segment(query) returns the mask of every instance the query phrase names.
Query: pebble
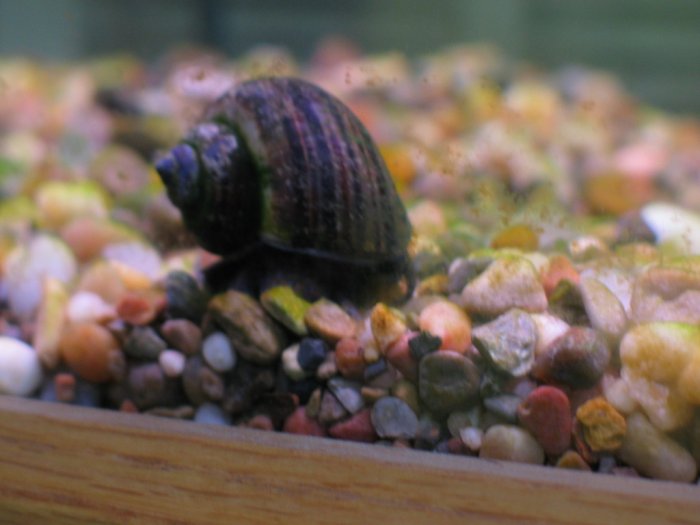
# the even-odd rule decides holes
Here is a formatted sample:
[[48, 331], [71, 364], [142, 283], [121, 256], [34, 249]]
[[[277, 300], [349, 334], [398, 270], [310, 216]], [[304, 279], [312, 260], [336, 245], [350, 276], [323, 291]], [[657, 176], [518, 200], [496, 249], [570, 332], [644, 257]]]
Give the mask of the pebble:
[[601, 282], [592, 278], [582, 278], [579, 288], [584, 307], [592, 328], [601, 332], [613, 347], [617, 345], [627, 329], [628, 320], [623, 306], [614, 294]]
[[63, 331], [59, 345], [61, 356], [71, 369], [75, 371], [79, 376], [89, 381], [100, 383], [115, 379], [124, 372], [124, 358], [118, 340], [104, 327], [95, 323], [76, 323], [67, 325]]
[[[147, 283], [155, 281], [161, 277], [162, 267], [162, 262], [160, 254], [154, 247], [147, 243], [142, 241], [127, 241], [110, 244], [104, 247], [102, 251], [102, 255], [106, 260], [116, 262], [118, 267], [123, 269], [126, 273], [138, 278], [144, 278]], [[166, 289], [168, 285], [168, 281], [166, 277]]]
[[214, 370], [218, 372], [227, 372], [231, 370], [236, 366], [237, 358], [236, 354], [228, 338], [223, 332], [213, 332], [206, 337], [202, 345], [202, 356], [207, 364]]
[[378, 437], [371, 420], [371, 413], [370, 409], [363, 409], [345, 420], [337, 423], [329, 428], [328, 433], [331, 437], [338, 439], [342, 439], [351, 441], [371, 443], [376, 441]]
[[479, 452], [479, 457], [484, 458], [504, 460], [541, 465], [545, 458], [543, 449], [531, 435], [526, 431], [516, 426], [510, 425], [494, 425], [485, 432]]
[[656, 321], [671, 321], [695, 324], [700, 323], [700, 275], [696, 269], [692, 267], [687, 268], [681, 267], [654, 267], [650, 268], [636, 278], [633, 285], [631, 300], [631, 315], [634, 321], [641, 323]]
[[575, 285], [579, 285], [580, 276], [570, 259], [564, 255], [558, 254], [550, 257], [545, 271], [542, 277], [542, 284], [547, 297], [550, 297], [561, 281], [566, 280]]
[[474, 344], [483, 356], [498, 370], [515, 377], [521, 377], [527, 374], [534, 364], [534, 354], [537, 337], [536, 326], [530, 315], [520, 309], [512, 309], [490, 322], [474, 329], [473, 334]]
[[42, 364], [49, 369], [55, 368], [60, 360], [59, 344], [65, 320], [65, 310], [68, 299], [67, 291], [63, 283], [53, 278], [47, 277], [43, 283], [43, 296], [38, 311], [32, 340], [32, 344]]
[[695, 254], [700, 254], [700, 216], [686, 209], [676, 205], [667, 203], [656, 202], [648, 204], [642, 208], [640, 214], [644, 222], [654, 233], [657, 243], [662, 244], [670, 244], [686, 253]]
[[371, 330], [377, 346], [381, 353], [385, 354], [390, 346], [397, 342], [407, 331], [406, 324], [398, 313], [382, 303], [378, 303], [373, 308], [370, 315]]
[[405, 402], [416, 414], [420, 414], [419, 398], [417, 388], [414, 382], [404, 379], [397, 380], [391, 385], [390, 390], [391, 395], [395, 396]]
[[485, 409], [492, 414], [494, 414], [504, 422], [509, 423], [516, 423], [518, 419], [518, 415], [517, 415], [521, 400], [518, 396], [505, 394], [486, 398], [482, 401]]
[[139, 410], [144, 410], [161, 406], [169, 406], [173, 400], [172, 383], [168, 383], [164, 374], [160, 366], [156, 363], [149, 363], [130, 367], [127, 377], [127, 385], [129, 398]]
[[616, 453], [619, 458], [642, 474], [652, 478], [683, 482], [691, 482], [696, 479], [698, 472], [698, 467], [692, 455], [675, 441], [652, 425], [642, 413], [635, 413], [627, 418], [627, 432], [620, 448]]
[[76, 377], [71, 373], [57, 373], [53, 379], [55, 391], [56, 401], [66, 403], [71, 403], [75, 400], [76, 392]]
[[314, 338], [303, 338], [299, 344], [299, 349], [297, 355], [298, 364], [304, 371], [314, 373], [325, 360], [328, 349], [326, 344], [323, 340]]
[[415, 413], [407, 403], [397, 397], [391, 396], [387, 396], [378, 400], [373, 406], [371, 412], [371, 421], [379, 437], [390, 439], [413, 439], [416, 435], [418, 424], [418, 420]]
[[167, 348], [166, 342], [159, 336], [153, 328], [149, 327], [136, 326], [131, 331], [124, 344], [124, 352], [129, 356], [137, 359], [148, 360], [157, 360], [160, 353]]
[[447, 419], [447, 428], [451, 436], [457, 437], [462, 429], [468, 427], [480, 427], [482, 422], [482, 412], [481, 407], [477, 405], [466, 411], [457, 411], [450, 413]]
[[42, 227], [54, 230], [59, 228], [77, 217], [88, 217], [96, 219], [104, 219], [108, 214], [108, 200], [106, 191], [93, 180], [65, 181], [52, 180], [44, 182], [36, 191], [35, 198], [39, 215], [38, 220]]
[[627, 384], [631, 393], [655, 426], [664, 431], [670, 431], [683, 427], [691, 421], [693, 409], [691, 403], [697, 402], [700, 397], [700, 369], [691, 365], [700, 357], [700, 327], [691, 324], [663, 322], [655, 322], [636, 326], [627, 332], [620, 343], [621, 376]]
[[102, 260], [97, 260], [83, 271], [80, 277], [77, 287], [77, 292], [90, 292], [99, 296], [107, 303], [114, 306], [127, 291], [126, 285], [115, 263]]
[[561, 454], [569, 448], [571, 442], [572, 424], [571, 409], [569, 399], [563, 391], [551, 386], [540, 386], [531, 392], [522, 402], [517, 411], [520, 424], [530, 432], [542, 447], [546, 454], [555, 456]]
[[567, 450], [557, 461], [555, 465], [558, 468], [562, 468], [574, 470], [586, 471], [590, 471], [591, 467], [585, 461], [576, 451], [571, 450]]
[[306, 411], [303, 406], [300, 406], [288, 417], [286, 419], [283, 426], [283, 431], [288, 433], [312, 436], [326, 436], [326, 431], [324, 427], [314, 419], [310, 418], [306, 413]]
[[203, 359], [198, 356], [188, 358], [182, 374], [182, 383], [185, 392], [188, 398], [193, 405], [198, 406], [208, 401], [219, 401], [223, 398], [225, 386], [222, 377], [204, 363]]
[[414, 356], [410, 347], [410, 341], [417, 335], [413, 332], [407, 332], [402, 335], [400, 339], [390, 346], [387, 350], [385, 355], [386, 359], [396, 370], [400, 372], [403, 377], [415, 382], [418, 377], [418, 361]]
[[536, 330], [535, 358], [544, 353], [553, 341], [568, 331], [570, 325], [561, 319], [553, 315], [545, 313], [546, 314], [531, 314], [531, 318], [535, 324]]
[[213, 403], [204, 403], [196, 409], [194, 416], [194, 421], [198, 423], [221, 425], [231, 425], [231, 417], [222, 410], [221, 407]]
[[37, 235], [28, 242], [18, 245], [8, 254], [4, 262], [3, 281], [11, 312], [21, 320], [32, 320], [41, 302], [43, 293], [43, 279], [51, 277], [63, 283], [69, 283], [77, 274], [77, 261], [68, 247], [61, 241], [49, 235]]
[[601, 379], [610, 361], [610, 351], [604, 338], [598, 331], [584, 327], [571, 327], [566, 333], [555, 340], [550, 345], [535, 361], [532, 371], [532, 375], [543, 382], [561, 384], [577, 389], [593, 387]]
[[320, 381], [325, 382], [338, 373], [338, 369], [336, 359], [336, 353], [332, 351], [327, 353], [323, 361], [316, 370], [316, 378]]
[[341, 339], [355, 336], [357, 329], [355, 321], [337, 304], [326, 299], [320, 299], [311, 305], [305, 313], [304, 320], [307, 327], [311, 332], [316, 334], [331, 344], [335, 344]]
[[317, 418], [320, 411], [321, 404], [324, 391], [319, 387], [311, 394], [305, 406], [306, 413], [310, 418], [315, 419]]
[[207, 299], [206, 294], [202, 291], [194, 278], [189, 274], [183, 271], [173, 271], [167, 274], [165, 281], [165, 287], [167, 303], [166, 309], [168, 317], [176, 319], [181, 318], [187, 319], [197, 324], [201, 321], [207, 306]]
[[234, 290], [230, 290], [212, 298], [209, 304], [209, 310], [214, 320], [227, 335], [240, 357], [254, 363], [263, 365], [272, 363], [280, 356], [285, 343], [285, 337], [282, 331], [266, 313], [258, 302], [250, 296]]
[[488, 267], [494, 261], [489, 256], [482, 258], [456, 258], [450, 265], [448, 271], [448, 281], [447, 290], [449, 294], [460, 294], [469, 281], [470, 281]]
[[107, 219], [99, 219], [87, 217], [77, 217], [59, 229], [60, 237], [71, 249], [81, 263], [85, 263], [99, 256], [107, 245], [124, 242], [139, 240], [139, 234], [123, 224]]
[[610, 375], [605, 375], [601, 382], [603, 394], [606, 400], [619, 412], [624, 415], [628, 415], [638, 410], [639, 406], [630, 389], [628, 384], [621, 378]]
[[160, 328], [161, 335], [170, 347], [180, 350], [186, 355], [191, 356], [199, 352], [202, 345], [202, 334], [200, 328], [191, 321], [184, 319], [171, 319], [164, 322]]
[[539, 236], [532, 228], [524, 224], [515, 224], [499, 231], [491, 241], [491, 247], [495, 249], [510, 248], [515, 248], [524, 251], [536, 251], [539, 245]]
[[419, 362], [419, 392], [420, 398], [430, 411], [440, 414], [446, 414], [453, 411], [466, 408], [476, 400], [479, 390], [480, 377], [478, 369], [470, 359], [456, 352], [446, 350], [427, 355]]
[[337, 422], [346, 417], [349, 413], [332, 393], [328, 390], [325, 390], [321, 398], [321, 402], [317, 418], [319, 422], [324, 425], [329, 425]]
[[181, 376], [185, 366], [186, 360], [186, 356], [182, 353], [176, 350], [167, 349], [160, 353], [158, 357], [158, 361], [164, 373], [167, 377], [174, 378]]
[[475, 427], [466, 427], [459, 430], [459, 438], [468, 451], [473, 454], [477, 454], [481, 448], [483, 441], [484, 433], [482, 429]]
[[339, 373], [344, 377], [350, 379], [361, 379], [364, 375], [364, 371], [366, 364], [363, 354], [363, 350], [358, 340], [352, 336], [339, 340], [335, 347], [335, 360]]
[[116, 307], [116, 312], [119, 318], [128, 323], [133, 325], [144, 326], [152, 323], [165, 307], [166, 303], [165, 297], [162, 293], [151, 290], [142, 292], [130, 292], [122, 296]]
[[298, 360], [298, 355], [300, 344], [296, 343], [284, 350], [281, 355], [282, 368], [287, 376], [294, 381], [300, 381], [308, 376], [308, 372], [301, 367]]
[[107, 323], [117, 318], [117, 312], [115, 307], [107, 302], [97, 294], [89, 291], [78, 291], [71, 296], [66, 306], [66, 316], [68, 321], [75, 323], [84, 322]]
[[336, 377], [328, 381], [327, 385], [328, 389], [332, 392], [345, 409], [352, 414], [356, 413], [364, 407], [364, 401], [361, 394], [361, 384], [359, 383]]
[[0, 394], [6, 394], [18, 396], [27, 396], [33, 393], [41, 384], [43, 377], [43, 372], [38, 354], [32, 347], [20, 340], [0, 335]]
[[420, 312], [418, 323], [420, 330], [426, 332], [435, 337], [439, 337], [441, 341], [440, 350], [450, 350], [462, 354], [466, 353], [471, 344], [471, 321], [465, 312], [453, 302], [445, 300], [439, 300], [428, 305]]
[[308, 332], [304, 319], [307, 311], [310, 306], [308, 302], [294, 292], [290, 286], [277, 286], [267, 290], [261, 295], [260, 300], [262, 305], [270, 316], [282, 324], [298, 336], [305, 336]]
[[530, 312], [543, 312], [547, 307], [547, 299], [537, 271], [531, 262], [522, 257], [508, 257], [495, 260], [479, 275], [467, 284], [461, 294], [462, 303], [467, 312], [487, 316], [497, 316], [513, 308], [517, 308]]
[[596, 397], [581, 405], [576, 411], [576, 417], [583, 427], [583, 435], [586, 442], [593, 452], [612, 452], [620, 447], [626, 433], [626, 422], [624, 417], [609, 403], [603, 397]]

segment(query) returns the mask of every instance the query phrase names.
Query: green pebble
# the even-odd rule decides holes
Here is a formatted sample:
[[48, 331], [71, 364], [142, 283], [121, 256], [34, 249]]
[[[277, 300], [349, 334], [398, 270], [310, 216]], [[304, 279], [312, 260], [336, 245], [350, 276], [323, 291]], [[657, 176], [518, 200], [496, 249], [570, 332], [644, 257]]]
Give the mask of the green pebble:
[[309, 303], [295, 293], [291, 287], [287, 286], [278, 286], [266, 290], [261, 296], [261, 303], [268, 314], [296, 334], [302, 336], [307, 335], [308, 331], [304, 321], [304, 317], [311, 303]]

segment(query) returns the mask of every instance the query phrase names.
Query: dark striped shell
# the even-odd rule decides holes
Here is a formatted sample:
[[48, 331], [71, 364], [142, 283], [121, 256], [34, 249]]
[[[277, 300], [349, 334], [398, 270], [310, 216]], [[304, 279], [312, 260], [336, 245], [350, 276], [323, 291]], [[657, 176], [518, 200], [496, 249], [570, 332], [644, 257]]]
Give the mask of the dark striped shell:
[[243, 83], [214, 103], [207, 113], [205, 123], [198, 126], [156, 166], [173, 201], [181, 210], [187, 226], [197, 236], [204, 247], [216, 253], [229, 255], [260, 241], [270, 246], [339, 260], [373, 264], [404, 259], [411, 232], [406, 213], [383, 160], [364, 126], [342, 102], [313, 84], [295, 78], [266, 78]]

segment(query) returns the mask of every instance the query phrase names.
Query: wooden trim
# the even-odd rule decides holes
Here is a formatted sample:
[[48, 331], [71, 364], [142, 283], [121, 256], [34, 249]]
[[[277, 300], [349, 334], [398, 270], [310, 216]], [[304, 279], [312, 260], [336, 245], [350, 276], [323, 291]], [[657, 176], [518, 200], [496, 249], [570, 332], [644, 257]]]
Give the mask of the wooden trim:
[[222, 427], [0, 396], [0, 524], [48, 523], [89, 524], [109, 523], [316, 524], [511, 524], [546, 523], [570, 525], [700, 523], [700, 490], [697, 486], [623, 478], [412, 451], [228, 427]]

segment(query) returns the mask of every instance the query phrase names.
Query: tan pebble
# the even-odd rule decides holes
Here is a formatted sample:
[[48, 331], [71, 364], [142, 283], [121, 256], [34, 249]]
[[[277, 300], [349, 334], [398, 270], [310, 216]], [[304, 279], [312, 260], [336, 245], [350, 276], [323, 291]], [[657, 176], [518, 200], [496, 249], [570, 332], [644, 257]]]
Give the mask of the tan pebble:
[[59, 359], [59, 344], [65, 320], [65, 309], [69, 298], [64, 284], [58, 280], [49, 277], [44, 280], [42, 298], [39, 308], [32, 342], [39, 358], [44, 366], [51, 369], [57, 366]]
[[345, 337], [353, 337], [356, 333], [357, 329], [355, 321], [337, 304], [325, 299], [320, 299], [311, 305], [304, 316], [305, 323], [310, 331], [317, 334], [322, 338], [333, 344]]
[[370, 318], [372, 333], [379, 349], [382, 353], [386, 353], [387, 349], [403, 335], [407, 330], [406, 324], [396, 312], [382, 303], [378, 303], [372, 310]]
[[603, 333], [611, 344], [617, 344], [624, 334], [628, 323], [624, 308], [615, 295], [601, 282], [592, 278], [585, 278], [581, 280], [579, 289], [585, 310], [592, 327]]
[[139, 235], [124, 225], [109, 220], [86, 217], [78, 217], [62, 227], [59, 233], [60, 237], [69, 245], [81, 263], [86, 262], [99, 256], [106, 245], [118, 242], [124, 242], [138, 239]]
[[515, 426], [509, 425], [494, 425], [488, 429], [484, 435], [479, 453], [479, 457], [484, 458], [506, 460], [525, 463], [538, 464], [544, 463], [545, 455], [543, 449], [531, 435], [525, 430]]
[[607, 401], [621, 413], [625, 415], [629, 415], [638, 409], [638, 405], [636, 400], [630, 391], [627, 383], [621, 378], [617, 378], [610, 375], [605, 375], [601, 382], [603, 393]]
[[575, 470], [590, 471], [591, 469], [590, 467], [581, 456], [581, 455], [576, 452], [572, 450], [567, 451], [557, 460], [556, 467]]
[[695, 269], [656, 267], [652, 267], [637, 277], [633, 286], [631, 302], [632, 318], [638, 323], [654, 321], [670, 321], [690, 323], [700, 323], [700, 276]]
[[440, 350], [452, 350], [462, 354], [466, 353], [471, 345], [471, 321], [465, 312], [458, 305], [446, 300], [441, 300], [428, 305], [421, 311], [418, 321], [420, 330], [427, 332], [441, 339]]
[[114, 371], [115, 357], [121, 353], [118, 342], [106, 328], [94, 323], [77, 323], [67, 325], [63, 332], [59, 346], [62, 357], [71, 368], [81, 377], [89, 381], [98, 383], [108, 381], [114, 377]]
[[677, 387], [680, 394], [683, 397], [690, 403], [694, 405], [700, 405], [700, 351], [696, 351], [690, 362], [685, 368], [681, 374], [677, 383]]
[[101, 297], [107, 304], [116, 305], [126, 291], [126, 286], [114, 264], [104, 261], [98, 261], [89, 266], [83, 273], [77, 286], [77, 291], [82, 291], [91, 292]]
[[576, 412], [576, 417], [583, 427], [584, 440], [594, 452], [607, 451], [614, 451], [620, 447], [627, 430], [624, 417], [609, 403], [601, 396], [588, 401], [579, 407]]
[[491, 247], [495, 249], [510, 248], [514, 248], [526, 251], [536, 251], [539, 245], [539, 236], [532, 228], [524, 224], [516, 224], [499, 231], [491, 241]]

